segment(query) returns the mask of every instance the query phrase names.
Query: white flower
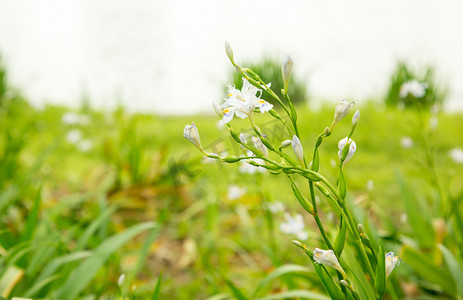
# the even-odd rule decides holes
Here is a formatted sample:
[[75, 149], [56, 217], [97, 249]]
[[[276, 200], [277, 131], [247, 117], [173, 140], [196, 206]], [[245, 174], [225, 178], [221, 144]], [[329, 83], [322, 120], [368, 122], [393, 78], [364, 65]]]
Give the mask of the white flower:
[[228, 189], [228, 191], [227, 198], [230, 200], [235, 200], [241, 198], [246, 192], [246, 188], [242, 188], [236, 185], [230, 185]]
[[354, 115], [352, 119], [352, 125], [354, 128], [357, 124], [359, 120], [360, 116], [360, 112], [361, 111], [357, 110]]
[[218, 103], [214, 102], [212, 102], [212, 104], [213, 108], [217, 115], [222, 116], [223, 116], [223, 113]]
[[229, 42], [227, 41], [225, 41], [225, 50], [228, 57], [234, 66], [234, 64], [233, 51]]
[[460, 148], [455, 148], [449, 151], [449, 153], [450, 157], [452, 158], [454, 162], [459, 164], [463, 163], [463, 150]]
[[184, 129], [184, 137], [196, 146], [196, 147], [201, 148], [201, 143], [198, 130], [193, 121], [191, 124], [192, 125], [186, 125]]
[[348, 153], [343, 163], [344, 164], [348, 163], [354, 154], [356, 150], [356, 142], [351, 139], [347, 137], [345, 137], [345, 138], [339, 141], [338, 146], [339, 152], [338, 150], [338, 154], [340, 161], [342, 158], [342, 154], [344, 146], [348, 143], [350, 143]]
[[264, 156], [264, 157], [268, 157], [268, 149], [266, 147], [258, 137], [252, 137], [252, 140], [255, 146]]
[[[248, 163], [249, 160], [245, 161], [241, 161], [241, 163], [239, 168], [239, 172], [246, 174], [253, 174], [257, 172], [264, 173], [265, 171], [265, 169], [260, 167], [255, 166]], [[261, 159], [256, 158], [254, 159], [249, 159], [259, 164], [265, 164], [265, 162]], [[247, 151], [247, 156], [255, 156], [251, 151]]]
[[282, 203], [278, 201], [271, 203], [267, 203], [268, 210], [274, 214], [281, 211], [284, 211], [284, 207]]
[[74, 129], [75, 130], [70, 130], [66, 136], [66, 139], [69, 143], [74, 144], [78, 143], [82, 138], [82, 135], [80, 130]]
[[345, 100], [341, 100], [336, 107], [335, 110], [334, 120], [332, 125], [330, 126], [333, 128], [335, 124], [336, 124], [341, 120], [348, 114], [350, 110], [354, 105], [356, 103], [352, 102], [349, 102]]
[[62, 116], [61, 121], [66, 125], [79, 125], [77, 124], [85, 125], [89, 123], [89, 119], [88, 117], [83, 115], [79, 115], [75, 113], [71, 112], [67, 112]]
[[122, 286], [125, 280], [125, 276], [126, 278], [125, 274], [121, 274], [119, 278], [118, 279], [117, 284], [120, 286]]
[[414, 146], [414, 142], [412, 138], [407, 136], [402, 138], [400, 143], [403, 148], [405, 149], [409, 149], [413, 147]]
[[371, 179], [367, 181], [366, 186], [368, 191], [372, 191], [374, 187], [374, 184], [373, 179], [372, 181]]
[[223, 112], [223, 117], [220, 123], [225, 124], [232, 120], [234, 115], [238, 117], [243, 119], [250, 116], [253, 112], [256, 107], [259, 108], [260, 112], [264, 113], [272, 109], [273, 105], [260, 98], [262, 90], [252, 85], [243, 77], [243, 85], [241, 91], [230, 85], [228, 87], [228, 97], [225, 101], [222, 106]]
[[345, 273], [341, 266], [340, 265], [336, 256], [333, 250], [322, 250], [316, 247], [313, 253], [313, 259], [314, 259], [316, 263], [321, 264], [332, 267], [333, 268], [339, 271], [345, 278]]
[[77, 146], [78, 149], [83, 152], [87, 152], [92, 149], [93, 145], [92, 141], [88, 140], [83, 140], [78, 143]]
[[246, 144], [247, 144], [247, 135], [243, 134], [245, 133], [240, 133], [239, 138], [241, 142], [241, 143]]
[[287, 213], [285, 213], [285, 218], [286, 222], [280, 224], [280, 231], [286, 234], [294, 234], [298, 239], [303, 240], [307, 240], [308, 238], [308, 234], [304, 229], [305, 226], [304, 223], [302, 215], [298, 214], [294, 215], [294, 217], [292, 217]]
[[395, 266], [400, 264], [400, 260], [398, 256], [394, 256], [394, 252], [390, 252], [386, 254], [386, 258], [385, 262], [386, 266], [386, 278], [389, 277], [389, 276], [395, 267]]
[[425, 83], [419, 83], [419, 82], [415, 80], [404, 82], [400, 88], [399, 97], [404, 98], [408, 96], [410, 94], [416, 98], [421, 98], [425, 95], [426, 91], [425, 91], [428, 85]]
[[296, 135], [294, 135], [291, 142], [293, 150], [296, 156], [296, 157], [303, 166], [304, 166], [304, 158], [303, 149], [299, 139]]

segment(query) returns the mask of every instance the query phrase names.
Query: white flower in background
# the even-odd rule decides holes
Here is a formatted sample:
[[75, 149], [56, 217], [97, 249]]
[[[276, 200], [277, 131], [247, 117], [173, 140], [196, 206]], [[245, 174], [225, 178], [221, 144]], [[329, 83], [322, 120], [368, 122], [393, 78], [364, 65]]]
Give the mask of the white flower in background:
[[68, 112], [64, 114], [61, 119], [64, 124], [67, 125], [85, 125], [89, 123], [89, 119], [88, 117], [84, 115], [80, 115], [72, 112]]
[[262, 153], [264, 157], [268, 157], [268, 149], [266, 147], [258, 137], [252, 137], [252, 140], [256, 148]]
[[78, 143], [82, 138], [82, 135], [80, 130], [74, 129], [69, 131], [66, 136], [66, 139], [69, 143], [74, 144]]
[[119, 278], [118, 279], [117, 284], [120, 286], [122, 286], [125, 280], [125, 276], [126, 278], [125, 274], [121, 274]]
[[408, 96], [410, 94], [416, 98], [421, 98], [425, 95], [426, 91], [427, 86], [428, 87], [427, 83], [419, 83], [419, 82], [415, 80], [404, 82], [400, 88], [399, 97], [404, 98]]
[[240, 133], [239, 138], [241, 142], [241, 143], [246, 144], [247, 144], [247, 136], [249, 135], [242, 133]]
[[285, 213], [285, 218], [286, 222], [280, 224], [280, 231], [286, 234], [294, 234], [298, 239], [303, 240], [307, 240], [308, 238], [308, 234], [304, 229], [305, 226], [304, 223], [302, 215], [298, 214], [294, 215], [294, 217], [291, 217], [291, 215], [287, 213]]
[[462, 149], [457, 147], [449, 151], [449, 154], [451, 158], [452, 158], [454, 162], [459, 164], [463, 163], [463, 151]]
[[198, 130], [193, 121], [191, 124], [192, 125], [186, 125], [184, 129], [184, 137], [192, 143], [197, 147], [201, 149], [201, 143]]
[[405, 149], [409, 149], [413, 147], [414, 146], [414, 142], [412, 138], [407, 136], [402, 138], [400, 143], [403, 148]]
[[282, 203], [278, 201], [274, 201], [276, 202], [268, 203], [267, 204], [268, 210], [274, 214], [279, 212], [284, 211], [284, 207]]
[[230, 185], [228, 189], [228, 191], [227, 198], [230, 200], [235, 200], [241, 198], [246, 192], [246, 188], [242, 188], [236, 185]]
[[335, 269], [341, 273], [345, 278], [345, 273], [341, 266], [340, 265], [336, 256], [333, 250], [324, 250], [317, 248], [316, 247], [313, 253], [313, 259], [314, 259], [316, 263], [326, 265], [324, 266], [329, 266]]
[[342, 154], [344, 146], [348, 143], [350, 143], [348, 153], [345, 159], [343, 164], [344, 164], [348, 163], [354, 154], [356, 150], [356, 142], [351, 139], [347, 137], [345, 137], [345, 138], [339, 141], [338, 146], [339, 152], [338, 150], [338, 154], [340, 161], [342, 158]]
[[87, 139], [81, 141], [76, 145], [79, 150], [83, 152], [87, 152], [91, 150], [93, 146], [93, 142]]
[[341, 100], [336, 107], [335, 110], [334, 120], [332, 126], [331, 124], [331, 128], [332, 128], [349, 113], [350, 109], [354, 106], [355, 103], [353, 102], [349, 102], [345, 100]]
[[[265, 171], [265, 169], [261, 167], [255, 166], [248, 163], [249, 160], [245, 161], [241, 161], [239, 169], [239, 172], [245, 174], [254, 174], [257, 172], [264, 173]], [[259, 164], [265, 164], [265, 163], [262, 159], [254, 158], [253, 159], [249, 159]], [[256, 156], [252, 152], [248, 150], [247, 152], [247, 156]]]
[[[256, 107], [259, 108], [260, 112], [264, 113], [272, 109], [273, 105], [260, 98], [262, 93], [262, 90], [252, 85], [243, 77], [243, 85], [241, 91], [230, 85], [228, 85], [228, 97], [225, 101], [222, 106], [223, 112], [223, 117], [219, 124], [225, 124], [231, 121], [235, 115], [238, 117], [243, 119], [250, 116], [253, 112]], [[270, 87], [270, 84], [266, 86]]]
[[429, 126], [431, 130], [435, 130], [437, 128], [438, 124], [438, 118], [435, 116], [434, 116], [429, 119]]
[[291, 143], [293, 150], [296, 156], [296, 157], [301, 164], [302, 165], [304, 165], [304, 158], [303, 149], [301, 143], [299, 139], [296, 135], [294, 135]]
[[394, 252], [390, 252], [386, 254], [386, 258], [385, 262], [386, 266], [386, 278], [389, 277], [389, 276], [395, 267], [395, 266], [400, 264], [400, 260], [398, 256], [394, 256]]
[[371, 180], [368, 180], [366, 184], [367, 190], [371, 192], [372, 191], [374, 187], [374, 183], [373, 180], [369, 179]]

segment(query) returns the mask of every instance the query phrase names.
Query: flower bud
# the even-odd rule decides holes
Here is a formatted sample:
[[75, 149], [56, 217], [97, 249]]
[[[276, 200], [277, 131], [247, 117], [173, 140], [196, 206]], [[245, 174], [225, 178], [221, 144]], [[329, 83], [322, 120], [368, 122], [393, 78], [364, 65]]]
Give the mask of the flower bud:
[[241, 133], [240, 132], [239, 138], [241, 142], [241, 143], [246, 144], [247, 144], [247, 139], [245, 134]]
[[390, 252], [386, 254], [386, 258], [385, 262], [386, 266], [386, 278], [389, 277], [389, 276], [395, 267], [395, 266], [400, 264], [400, 260], [398, 256], [394, 256], [394, 252]]
[[[339, 159], [345, 164], [351, 159], [354, 154], [356, 150], [356, 143], [351, 139], [347, 137], [339, 141], [338, 146], [339, 151], [338, 152]], [[344, 150], [344, 148], [347, 145], [349, 147]]]
[[293, 239], [292, 243], [297, 246], [303, 248], [304, 247], [302, 243], [300, 241], [294, 240]]
[[292, 141], [292, 147], [297, 159], [298, 159], [302, 166], [303, 164], [304, 166], [304, 158], [303, 149], [299, 139], [296, 135], [294, 135]]
[[124, 284], [126, 276], [124, 275], [126, 274], [121, 274], [120, 277], [119, 277], [117, 282], [119, 286], [122, 286]]
[[349, 103], [349, 102], [345, 100], [341, 100], [336, 107], [335, 110], [334, 120], [331, 126], [331, 129], [341, 120], [348, 114], [350, 110], [354, 105], [356, 103], [352, 102]]
[[292, 74], [293, 62], [290, 56], [288, 55], [287, 55], [284, 60], [282, 64], [282, 75], [284, 83], [284, 88], [286, 92], [290, 80], [291, 74]]
[[197, 147], [201, 149], [201, 143], [199, 133], [197, 128], [193, 121], [191, 124], [192, 125], [186, 125], [184, 129], [184, 137], [192, 143]]
[[235, 65], [235, 64], [233, 56], [233, 51], [229, 42], [227, 41], [225, 41], [225, 50], [228, 57], [233, 65]]
[[255, 137], [252, 137], [252, 140], [255, 146], [264, 156], [264, 157], [268, 157], [268, 150], [259, 138]]
[[360, 112], [361, 111], [357, 110], [354, 115], [352, 119], [352, 127], [356, 127], [357, 124], [359, 120], [360, 116]]
[[219, 115], [221, 117], [223, 116], [223, 112], [219, 105], [215, 102], [212, 102], [212, 104], [213, 108], [217, 115]]
[[283, 141], [280, 145], [279, 148], [286, 148], [290, 146], [292, 142], [290, 141], [292, 140], [287, 140]]
[[338, 271], [345, 277], [346, 273], [345, 272], [340, 265], [336, 256], [333, 250], [322, 250], [316, 247], [313, 253], [313, 259], [314, 259], [316, 263], [321, 264], [332, 267]]
[[348, 287], [349, 287], [349, 283], [345, 280], [340, 280], [340, 282], [343, 286]]

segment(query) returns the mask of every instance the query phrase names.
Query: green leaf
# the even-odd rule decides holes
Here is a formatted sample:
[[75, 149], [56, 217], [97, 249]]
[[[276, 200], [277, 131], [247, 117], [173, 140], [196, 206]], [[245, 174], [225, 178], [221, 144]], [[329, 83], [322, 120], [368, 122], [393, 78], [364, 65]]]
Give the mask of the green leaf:
[[95, 232], [100, 228], [114, 211], [115, 211], [116, 207], [117, 206], [113, 205], [104, 210], [95, 220], [93, 220], [82, 235], [77, 242], [76, 250], [78, 251], [82, 250], [86, 247], [89, 240], [94, 233]]
[[346, 188], [344, 175], [341, 166], [340, 168], [338, 186], [338, 192], [341, 199], [345, 199], [346, 195]]
[[343, 251], [346, 237], [346, 233], [347, 229], [346, 220], [343, 218], [341, 218], [340, 221], [340, 228], [333, 247], [335, 249], [333, 249], [335, 253], [338, 258], [340, 257]]
[[89, 283], [111, 255], [120, 247], [135, 236], [140, 233], [148, 229], [154, 228], [156, 224], [152, 222], [146, 222], [131, 227], [122, 232], [112, 236], [103, 241], [101, 245], [93, 251], [93, 255], [88, 258], [71, 273], [62, 287], [54, 293], [53, 298], [60, 299], [75, 299], [79, 294]]
[[385, 252], [383, 248], [382, 242], [380, 240], [379, 245], [379, 249], [377, 257], [377, 261], [375, 279], [375, 285], [376, 295], [378, 299], [382, 299], [382, 297], [384, 293], [386, 285], [386, 270]]
[[241, 290], [236, 287], [230, 280], [224, 278], [225, 282], [231, 290], [236, 299], [241, 300], [248, 300], [248, 299]]
[[342, 291], [340, 287], [334, 282], [332, 278], [328, 272], [324, 267], [325, 266], [315, 263], [313, 263], [315, 270], [317, 273], [322, 283], [326, 290], [333, 300], [345, 300], [346, 296]]
[[34, 200], [34, 204], [32, 209], [28, 214], [27, 220], [26, 222], [25, 229], [21, 237], [21, 241], [27, 241], [31, 239], [34, 233], [37, 226], [38, 217], [40, 205], [41, 197], [41, 190], [40, 188]]
[[319, 153], [318, 149], [317, 149], [314, 154], [314, 156], [312, 164], [312, 170], [316, 172], [318, 172], [319, 168]]
[[160, 290], [162, 279], [162, 273], [161, 273], [158, 278], [155, 288], [152, 295], [151, 300], [159, 300], [160, 298]]
[[276, 294], [269, 295], [261, 298], [257, 298], [256, 300], [271, 300], [295, 298], [307, 299], [316, 300], [330, 300], [330, 297], [328, 297], [322, 294], [305, 290], [289, 290], [291, 291], [287, 291]]
[[302, 195], [291, 177], [289, 177], [292, 183], [291, 184], [292, 190], [298, 201], [305, 210], [309, 213], [313, 215], [313, 205]]
[[254, 293], [254, 297], [260, 292], [263, 287], [267, 285], [272, 281], [279, 277], [289, 274], [294, 273], [299, 273], [303, 272], [305, 273], [309, 273], [312, 271], [308, 268], [303, 266], [298, 265], [288, 264], [289, 265], [284, 265], [279, 267], [274, 270], [263, 279], [258, 285]]
[[420, 252], [409, 246], [404, 246], [401, 254], [402, 258], [406, 264], [410, 266], [413, 270], [425, 280], [436, 285], [440, 287], [440, 291], [442, 291], [451, 295], [455, 295], [456, 288], [451, 276], [447, 270], [438, 267], [432, 264], [432, 259], [424, 254]]
[[455, 282], [458, 293], [459, 296], [463, 298], [463, 265], [462, 261], [457, 259], [450, 251], [450, 250], [440, 243], [438, 246], [442, 253], [445, 261], [452, 276]]

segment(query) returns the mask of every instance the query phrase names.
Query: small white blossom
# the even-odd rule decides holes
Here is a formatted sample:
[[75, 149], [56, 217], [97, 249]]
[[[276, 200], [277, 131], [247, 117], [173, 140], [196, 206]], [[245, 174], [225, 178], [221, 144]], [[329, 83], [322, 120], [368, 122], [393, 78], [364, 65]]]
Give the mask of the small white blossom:
[[428, 87], [427, 83], [419, 83], [419, 82], [415, 80], [404, 82], [400, 88], [399, 97], [404, 98], [408, 96], [410, 93], [413, 97], [417, 98], [421, 98], [425, 95], [426, 91], [427, 86]]
[[122, 286], [125, 280], [126, 276], [125, 274], [121, 274], [120, 277], [119, 277], [117, 282], [119, 286]]
[[302, 215], [298, 214], [294, 215], [294, 217], [291, 217], [291, 215], [287, 213], [285, 213], [285, 218], [286, 222], [280, 224], [280, 231], [286, 234], [294, 234], [298, 239], [303, 240], [307, 240], [308, 238], [308, 234], [304, 229], [305, 226], [304, 223]]
[[372, 191], [374, 187], [374, 183], [373, 180], [369, 179], [371, 180], [368, 180], [366, 184], [367, 190], [371, 192]]
[[345, 100], [341, 100], [336, 107], [335, 110], [334, 120], [332, 125], [331, 126], [332, 128], [349, 113], [350, 109], [354, 106], [355, 103], [353, 102], [349, 102]]
[[459, 164], [463, 163], [463, 150], [460, 148], [455, 148], [449, 151], [449, 153], [450, 157], [452, 158], [454, 162]]
[[352, 119], [352, 125], [354, 128], [357, 124], [359, 120], [360, 116], [360, 112], [361, 111], [357, 110], [354, 115]]
[[198, 130], [193, 121], [191, 124], [192, 125], [186, 125], [184, 129], [184, 137], [196, 146], [196, 147], [201, 148], [201, 143]]
[[246, 144], [247, 144], [247, 136], [245, 134], [241, 133], [240, 132], [239, 138], [241, 142], [241, 143]]
[[75, 130], [71, 130], [67, 133], [66, 138], [67, 141], [72, 144], [77, 144], [82, 138], [82, 134], [80, 130], [74, 129]]
[[213, 108], [217, 115], [222, 116], [223, 116], [223, 113], [218, 103], [214, 102], [212, 102], [212, 104]]
[[344, 271], [340, 265], [336, 256], [333, 250], [322, 250], [316, 247], [313, 253], [313, 259], [314, 259], [316, 263], [321, 264], [332, 267], [333, 268], [337, 270], [342, 274], [345, 276], [345, 272]]
[[291, 145], [292, 141], [290, 140], [286, 140], [284, 141], [280, 144], [279, 148], [285, 148]]
[[264, 156], [264, 157], [268, 157], [268, 149], [266, 147], [258, 137], [252, 137], [252, 140], [255, 146]]
[[232, 63], [232, 64], [236, 64], [234, 62], [233, 54], [233, 51], [229, 42], [227, 41], [225, 41], [225, 50], [228, 57]]
[[243, 77], [243, 85], [241, 90], [236, 89], [234, 86], [228, 85], [228, 97], [225, 101], [222, 106], [223, 110], [223, 117], [220, 123], [223, 124], [229, 123], [235, 115], [240, 118], [243, 119], [250, 116], [253, 112], [256, 107], [259, 108], [260, 112], [264, 113], [272, 109], [273, 105], [260, 98], [262, 93], [262, 90], [252, 85]]
[[[261, 167], [259, 167], [252, 165], [247, 162], [251, 160], [259, 164], [265, 164], [265, 162], [261, 159], [256, 158], [254, 159], [250, 159], [245, 161], [241, 161], [239, 169], [239, 172], [245, 174], [254, 174], [257, 172], [264, 173], [265, 171], [265, 169]], [[255, 156], [251, 151], [247, 151], [247, 156]]]
[[284, 211], [284, 207], [282, 203], [278, 201], [275, 202], [267, 204], [268, 210], [273, 213], [277, 213], [281, 211]]
[[338, 150], [338, 154], [340, 161], [342, 158], [342, 154], [344, 146], [348, 143], [350, 143], [348, 153], [345, 159], [343, 164], [344, 164], [348, 163], [354, 154], [356, 150], [356, 142], [351, 139], [347, 137], [345, 137], [345, 138], [339, 141], [338, 146], [339, 152]]
[[87, 152], [91, 150], [93, 146], [93, 142], [87, 139], [85, 140], [83, 140], [78, 143], [77, 146], [78, 149], [83, 152]]
[[385, 262], [386, 266], [386, 278], [389, 277], [389, 276], [395, 267], [395, 266], [400, 264], [400, 260], [398, 256], [394, 256], [394, 252], [390, 252], [386, 254], [386, 258]]
[[246, 192], [246, 188], [242, 188], [236, 185], [230, 185], [228, 189], [228, 191], [227, 198], [230, 200], [235, 200], [241, 198]]
[[88, 117], [84, 115], [80, 115], [72, 112], [67, 112], [62, 116], [61, 121], [66, 125], [85, 125], [89, 123], [89, 119]]
[[304, 156], [303, 149], [301, 143], [299, 139], [296, 135], [294, 135], [291, 142], [293, 150], [296, 156], [296, 157], [301, 164], [302, 165], [304, 165]]
[[409, 149], [413, 147], [414, 146], [414, 142], [412, 138], [407, 136], [402, 138], [400, 143], [403, 148], [405, 149]]

